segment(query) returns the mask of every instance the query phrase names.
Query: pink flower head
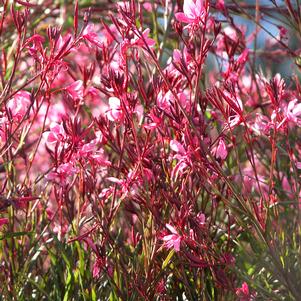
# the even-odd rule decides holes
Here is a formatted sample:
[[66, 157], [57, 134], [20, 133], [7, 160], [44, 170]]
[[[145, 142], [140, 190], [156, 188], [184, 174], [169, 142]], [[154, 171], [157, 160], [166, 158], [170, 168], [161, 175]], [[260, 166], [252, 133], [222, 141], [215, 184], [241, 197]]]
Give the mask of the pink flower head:
[[130, 41], [132, 46], [137, 46], [142, 47], [146, 44], [145, 43], [150, 47], [154, 46], [155, 45], [155, 41], [152, 39], [148, 37], [149, 33], [150, 33], [150, 29], [148, 28], [144, 30], [142, 34], [144, 38], [136, 37]]
[[96, 146], [97, 142], [98, 141], [94, 140], [90, 142], [85, 144], [79, 149], [78, 154], [81, 157], [88, 157], [96, 152]]
[[183, 12], [176, 13], [176, 17], [178, 21], [191, 24], [197, 24], [203, 19], [204, 15], [204, 13], [203, 0], [184, 0], [183, 11]]
[[261, 135], [266, 135], [268, 134], [271, 127], [271, 125], [270, 121], [268, 117], [260, 114], [261, 113], [256, 113], [256, 117], [253, 123], [251, 124], [251, 128], [256, 134]]
[[166, 224], [166, 227], [173, 233], [169, 235], [166, 235], [163, 237], [164, 245], [167, 249], [171, 249], [173, 248], [176, 252], [180, 251], [180, 246], [182, 237], [180, 236], [174, 227], [169, 224]]
[[182, 155], [186, 154], [185, 153], [185, 150], [183, 146], [183, 145], [176, 140], [171, 140], [170, 143], [170, 147], [173, 151], [178, 153]]
[[120, 179], [113, 177], [107, 177], [108, 180], [119, 185], [120, 185], [121, 191], [121, 192], [123, 196], [122, 198], [129, 196], [133, 196], [137, 194], [138, 190], [138, 185], [134, 181], [133, 173], [130, 171], [128, 174], [126, 179]]
[[199, 214], [198, 212], [197, 219], [197, 220], [200, 226], [204, 226], [206, 223], [206, 218], [205, 214], [200, 212]]
[[143, 4], [143, 8], [148, 12], [151, 13], [152, 11], [152, 3], [150, 2], [146, 2]]
[[71, 97], [73, 99], [82, 99], [84, 95], [83, 90], [83, 84], [82, 80], [77, 80], [65, 88], [65, 89]]
[[25, 91], [19, 91], [19, 92], [15, 94], [15, 95], [12, 99], [8, 101], [7, 106], [7, 108], [11, 111], [13, 119], [16, 121], [21, 121], [25, 114], [26, 114], [29, 107], [31, 103], [30, 96], [31, 98], [31, 94], [29, 92]]
[[278, 26], [279, 32], [279, 33], [277, 38], [282, 41], [287, 41], [288, 39], [288, 31], [285, 27], [281, 26]]
[[53, 181], [63, 185], [66, 181], [68, 177], [72, 176], [77, 172], [77, 168], [71, 163], [70, 162], [62, 164], [56, 169], [56, 170], [49, 173], [46, 177], [47, 180]]
[[191, 53], [190, 55], [187, 48], [186, 45], [182, 51], [178, 50], [180, 49], [175, 49], [173, 52], [173, 56], [172, 58], [173, 64], [171, 65], [173, 69], [175, 69], [174, 73], [175, 72], [180, 72], [174, 66], [175, 64], [179, 68], [181, 69], [183, 65], [189, 70], [191, 70], [194, 68], [195, 64], [195, 63], [192, 58]]
[[93, 278], [98, 278], [100, 275], [102, 270], [105, 268], [106, 262], [105, 258], [98, 257], [95, 262], [93, 266], [93, 270], [92, 275], [93, 273]]
[[216, 7], [219, 11], [220, 10], [224, 11], [225, 9], [225, 5], [224, 0], [217, 0], [216, 3]]
[[116, 97], [110, 97], [109, 100], [109, 104], [110, 108], [107, 112], [106, 114], [109, 120], [111, 121], [120, 122], [122, 121], [124, 117], [124, 113], [122, 108], [120, 99]]
[[66, 136], [66, 134], [64, 128], [61, 124], [55, 123], [51, 123], [50, 126], [50, 131], [44, 133], [47, 137], [47, 142], [51, 144], [54, 144], [58, 142], [62, 142], [65, 140]]
[[288, 105], [286, 114], [287, 116], [287, 120], [293, 122], [299, 126], [301, 126], [301, 103], [297, 103], [298, 101], [299, 100], [295, 99], [291, 101], [290, 101]]
[[237, 297], [238, 295], [239, 301], [249, 301], [253, 300], [254, 295], [250, 294], [249, 288], [247, 283], [245, 282], [244, 282], [241, 287], [242, 288], [238, 288], [237, 287], [236, 292]]
[[95, 31], [94, 26], [93, 24], [89, 24], [85, 29], [83, 32], [83, 38], [89, 42], [89, 43], [94, 45], [100, 48], [104, 45], [103, 44], [100, 40], [96, 32]]

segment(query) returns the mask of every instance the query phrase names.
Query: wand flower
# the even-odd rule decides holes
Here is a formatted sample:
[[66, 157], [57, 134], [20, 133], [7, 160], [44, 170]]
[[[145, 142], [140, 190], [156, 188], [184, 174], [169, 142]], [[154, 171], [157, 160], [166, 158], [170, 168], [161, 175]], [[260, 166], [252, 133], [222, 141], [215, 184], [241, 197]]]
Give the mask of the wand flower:
[[178, 21], [192, 25], [197, 25], [204, 20], [205, 12], [205, 11], [202, 0], [185, 0], [184, 3], [183, 8], [183, 12], [176, 13], [176, 17]]
[[172, 249], [173, 248], [176, 252], [180, 251], [180, 247], [182, 238], [178, 233], [174, 227], [169, 224], [166, 224], [166, 227], [173, 233], [169, 235], [166, 235], [162, 238], [164, 242], [164, 246], [168, 249]]

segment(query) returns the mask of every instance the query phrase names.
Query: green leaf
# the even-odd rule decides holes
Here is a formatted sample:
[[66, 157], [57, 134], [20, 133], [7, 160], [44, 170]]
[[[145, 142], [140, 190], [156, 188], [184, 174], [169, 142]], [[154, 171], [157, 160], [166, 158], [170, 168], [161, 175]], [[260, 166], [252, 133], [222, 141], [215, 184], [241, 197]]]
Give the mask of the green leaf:
[[33, 232], [13, 232], [11, 233], [5, 233], [5, 235], [1, 236], [0, 235], [0, 240], [2, 240], [10, 238], [18, 237], [26, 235], [31, 235], [35, 233]]
[[166, 267], [169, 263], [175, 252], [175, 251], [173, 248], [169, 253], [165, 260], [164, 261], [162, 265], [162, 269], [165, 269]]

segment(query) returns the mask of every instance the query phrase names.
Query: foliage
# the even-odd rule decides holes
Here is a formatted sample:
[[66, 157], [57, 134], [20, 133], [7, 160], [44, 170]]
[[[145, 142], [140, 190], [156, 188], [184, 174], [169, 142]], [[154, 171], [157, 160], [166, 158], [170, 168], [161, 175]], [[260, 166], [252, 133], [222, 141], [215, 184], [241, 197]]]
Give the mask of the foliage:
[[253, 1], [165, 0], [111, 2], [107, 1], [53, 1], [1, 0], [0, 12], [0, 268], [0, 300], [298, 300], [301, 294], [300, 223], [301, 116], [300, 55], [301, 12], [299, 1]]

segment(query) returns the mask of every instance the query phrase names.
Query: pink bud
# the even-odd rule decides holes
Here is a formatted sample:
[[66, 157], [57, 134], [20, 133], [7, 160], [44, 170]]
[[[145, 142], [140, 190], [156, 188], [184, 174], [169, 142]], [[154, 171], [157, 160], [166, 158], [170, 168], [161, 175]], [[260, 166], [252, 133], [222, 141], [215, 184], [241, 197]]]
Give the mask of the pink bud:
[[219, 159], [225, 160], [227, 156], [228, 152], [227, 151], [226, 145], [224, 141], [225, 140], [221, 138], [218, 143], [216, 150], [216, 158], [221, 158]]

